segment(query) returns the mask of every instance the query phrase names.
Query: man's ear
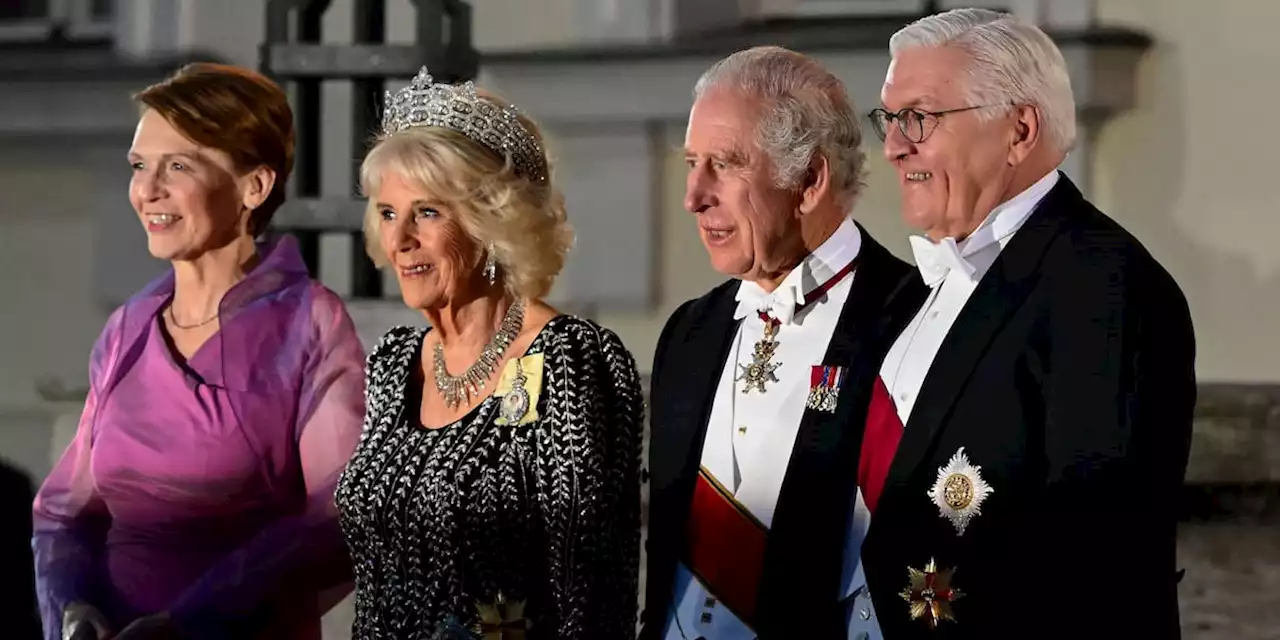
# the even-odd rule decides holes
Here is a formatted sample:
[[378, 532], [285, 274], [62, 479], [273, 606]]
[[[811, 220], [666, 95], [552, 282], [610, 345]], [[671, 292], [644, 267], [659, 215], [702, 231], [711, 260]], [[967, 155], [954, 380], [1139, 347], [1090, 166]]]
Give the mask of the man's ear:
[[828, 195], [831, 189], [831, 176], [830, 165], [826, 157], [819, 154], [814, 157], [804, 175], [800, 184], [801, 200], [799, 208], [802, 215], [812, 212]]
[[240, 179], [243, 207], [251, 212], [262, 205], [271, 193], [277, 176], [273, 170], [265, 166], [261, 166], [251, 171]]
[[1008, 160], [1009, 166], [1016, 166], [1022, 163], [1042, 141], [1041, 112], [1035, 107], [1031, 105], [1020, 105], [1015, 107], [1011, 116], [1015, 122], [1011, 138]]

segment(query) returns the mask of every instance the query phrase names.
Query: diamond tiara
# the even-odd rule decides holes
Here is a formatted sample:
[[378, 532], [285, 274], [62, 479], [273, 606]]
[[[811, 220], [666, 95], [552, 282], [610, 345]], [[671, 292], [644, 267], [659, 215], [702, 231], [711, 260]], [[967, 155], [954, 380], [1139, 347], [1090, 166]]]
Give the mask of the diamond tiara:
[[518, 120], [519, 112], [513, 107], [502, 107], [477, 94], [474, 84], [470, 81], [455, 85], [436, 83], [424, 66], [406, 87], [394, 93], [387, 92], [380, 133], [385, 137], [418, 126], [434, 126], [454, 130], [487, 147], [500, 156], [509, 157], [517, 174], [535, 181], [544, 181], [547, 177], [547, 162], [541, 146], [533, 135]]

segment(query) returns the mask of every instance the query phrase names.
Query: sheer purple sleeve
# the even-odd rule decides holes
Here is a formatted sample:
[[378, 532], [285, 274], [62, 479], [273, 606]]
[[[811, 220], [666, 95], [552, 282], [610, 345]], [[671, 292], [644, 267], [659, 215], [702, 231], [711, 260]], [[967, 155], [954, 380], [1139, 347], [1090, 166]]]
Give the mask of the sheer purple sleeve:
[[118, 347], [121, 310], [112, 315], [94, 347], [90, 357], [89, 389], [74, 438], [39, 489], [33, 504], [33, 545], [36, 585], [45, 637], [50, 640], [60, 639], [63, 611], [67, 604], [77, 601], [96, 606], [97, 559], [101, 551], [110, 516], [97, 491], [90, 465], [93, 437], [92, 427], [98, 399]]
[[318, 332], [316, 346], [307, 363], [299, 401], [298, 447], [307, 493], [306, 509], [279, 520], [207, 571], [203, 577], [176, 601], [168, 614], [186, 637], [224, 637], [227, 624], [264, 614], [263, 606], [275, 609], [285, 602], [304, 608], [298, 613], [319, 615], [342, 599], [351, 589], [351, 565], [339, 524], [334, 494], [339, 475], [354, 451], [362, 430], [364, 406], [364, 354], [352, 321], [336, 295], [319, 287], [313, 314]]

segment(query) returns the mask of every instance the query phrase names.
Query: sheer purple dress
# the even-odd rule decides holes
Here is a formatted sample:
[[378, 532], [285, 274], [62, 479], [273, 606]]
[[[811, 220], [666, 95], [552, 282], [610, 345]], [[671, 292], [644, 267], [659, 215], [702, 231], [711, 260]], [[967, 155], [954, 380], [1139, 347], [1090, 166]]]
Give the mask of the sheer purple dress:
[[98, 607], [118, 630], [140, 616], [167, 611], [186, 638], [319, 638], [319, 617], [350, 590], [351, 571], [333, 500], [336, 480], [359, 440], [364, 410], [363, 350], [340, 298], [310, 278], [294, 241], [287, 237], [260, 245], [261, 264], [226, 294], [220, 306], [220, 330], [185, 362], [175, 357], [162, 331], [158, 314], [173, 294], [172, 274], [155, 281], [112, 314], [90, 357], [90, 389], [75, 438], [39, 490], [33, 509], [37, 586], [47, 640], [59, 639], [63, 608], [77, 600]]

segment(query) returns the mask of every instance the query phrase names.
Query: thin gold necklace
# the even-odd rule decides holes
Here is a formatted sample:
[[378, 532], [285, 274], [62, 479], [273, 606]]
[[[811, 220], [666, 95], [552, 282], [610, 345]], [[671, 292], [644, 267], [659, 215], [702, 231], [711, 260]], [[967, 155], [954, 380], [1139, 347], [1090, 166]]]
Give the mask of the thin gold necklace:
[[188, 330], [198, 328], [208, 324], [217, 319], [219, 315], [217, 311], [216, 311], [208, 318], [198, 323], [190, 325], [181, 325], [176, 319], [173, 313], [172, 304], [165, 308], [170, 322], [173, 327], [182, 330]]

